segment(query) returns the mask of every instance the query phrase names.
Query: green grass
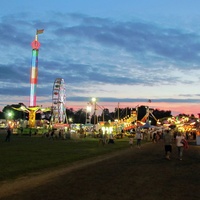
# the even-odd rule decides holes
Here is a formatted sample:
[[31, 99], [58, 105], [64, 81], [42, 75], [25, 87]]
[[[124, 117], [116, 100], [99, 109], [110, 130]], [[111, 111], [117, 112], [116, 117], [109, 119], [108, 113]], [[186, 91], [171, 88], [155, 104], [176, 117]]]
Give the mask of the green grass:
[[51, 140], [47, 138], [40, 136], [42, 135], [29, 137], [31, 136], [11, 135], [11, 142], [5, 142], [5, 134], [0, 132], [0, 181], [16, 178], [22, 176], [35, 172], [46, 171], [57, 167], [66, 166], [73, 162], [83, 159], [88, 158], [94, 157], [98, 155], [104, 154], [129, 147], [128, 138], [118, 139], [115, 140], [115, 144], [108, 144], [104, 146], [98, 144], [98, 139], [94, 138], [87, 138], [75, 140], [71, 139], [62, 140], [58, 139]]

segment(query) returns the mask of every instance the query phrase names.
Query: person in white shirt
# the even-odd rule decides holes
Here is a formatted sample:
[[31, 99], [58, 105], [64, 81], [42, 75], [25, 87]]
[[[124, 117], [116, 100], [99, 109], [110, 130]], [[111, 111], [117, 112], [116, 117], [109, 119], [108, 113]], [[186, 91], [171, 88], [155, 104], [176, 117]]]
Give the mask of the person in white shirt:
[[137, 147], [140, 148], [141, 146], [141, 141], [143, 137], [142, 133], [141, 133], [140, 129], [137, 129], [136, 133]]
[[184, 137], [179, 131], [176, 137], [176, 144], [178, 151], [179, 160], [182, 160], [183, 152], [183, 148], [184, 150], [183, 144], [181, 142], [182, 139], [184, 139]]

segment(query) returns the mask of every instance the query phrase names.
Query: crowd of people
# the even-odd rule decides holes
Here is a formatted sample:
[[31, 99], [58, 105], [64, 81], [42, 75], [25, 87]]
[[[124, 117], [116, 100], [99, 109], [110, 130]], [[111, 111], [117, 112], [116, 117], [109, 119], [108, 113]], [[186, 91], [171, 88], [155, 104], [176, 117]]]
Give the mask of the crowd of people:
[[[195, 140], [196, 138], [196, 133], [194, 132], [182, 132], [176, 131], [172, 129], [161, 130], [157, 130], [157, 131], [149, 129], [143, 130], [139, 128], [138, 127], [130, 137], [129, 135], [129, 142], [130, 148], [133, 148], [134, 142], [135, 140], [136, 144], [136, 147], [140, 149], [141, 148], [142, 140], [151, 141], [154, 143], [163, 142], [164, 146], [165, 158], [168, 160], [172, 159], [171, 158], [172, 150], [174, 145], [172, 144], [175, 144], [177, 151], [178, 159], [181, 160], [183, 159], [183, 155], [184, 149], [188, 149], [189, 148], [188, 144], [188, 140], [191, 139]], [[101, 128], [98, 132], [99, 144], [105, 145], [108, 144], [114, 144], [115, 136], [111, 133], [107, 134], [107, 130], [104, 134]], [[66, 137], [64, 129], [55, 130], [53, 129], [45, 133], [44, 136], [50, 139], [59, 138], [67, 139], [66, 138]], [[10, 140], [12, 132], [12, 127], [8, 126], [5, 140], [6, 142], [10, 142]], [[86, 137], [86, 135], [83, 129], [81, 128], [77, 133]], [[123, 136], [124, 132], [122, 132]]]
[[[147, 131], [141, 132], [141, 130], [137, 128], [135, 136], [136, 142], [136, 146], [139, 148], [141, 148], [141, 143], [142, 139], [146, 136], [143, 135], [149, 134], [150, 136], [150, 140], [154, 143], [163, 142], [164, 146], [165, 158], [168, 160], [170, 160], [173, 146], [173, 144], [175, 144], [177, 151], [177, 156], [180, 161], [181, 159], [182, 161], [183, 157], [184, 148], [185, 150], [189, 148], [188, 141], [190, 139], [195, 140], [196, 138], [196, 133], [194, 132], [181, 132], [170, 129], [159, 131], [155, 131], [147, 130], [151, 132], [147, 133]], [[132, 139], [130, 138], [129, 142], [132, 148]]]

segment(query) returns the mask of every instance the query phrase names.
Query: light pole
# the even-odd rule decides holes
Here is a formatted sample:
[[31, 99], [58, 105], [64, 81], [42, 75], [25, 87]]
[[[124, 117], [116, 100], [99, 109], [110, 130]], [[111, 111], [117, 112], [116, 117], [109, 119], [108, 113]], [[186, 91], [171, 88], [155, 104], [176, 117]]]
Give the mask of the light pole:
[[88, 104], [86, 108], [86, 124], [89, 123], [90, 125], [91, 121], [90, 115], [91, 111], [91, 106], [88, 102]]
[[150, 109], [149, 111], [149, 106], [146, 106], [146, 112], [148, 116], [147, 119], [148, 124], [149, 122], [149, 116], [150, 112], [149, 114]]
[[92, 101], [94, 105], [94, 126], [97, 122], [96, 117], [96, 97], [95, 99], [93, 96]]

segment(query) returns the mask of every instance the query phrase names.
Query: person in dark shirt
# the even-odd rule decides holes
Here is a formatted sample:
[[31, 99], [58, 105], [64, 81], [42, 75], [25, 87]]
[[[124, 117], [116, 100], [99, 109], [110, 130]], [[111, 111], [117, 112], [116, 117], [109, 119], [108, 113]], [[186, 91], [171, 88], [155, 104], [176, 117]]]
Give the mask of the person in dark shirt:
[[5, 141], [8, 142], [10, 141], [11, 131], [11, 127], [8, 127], [7, 132], [6, 138]]

